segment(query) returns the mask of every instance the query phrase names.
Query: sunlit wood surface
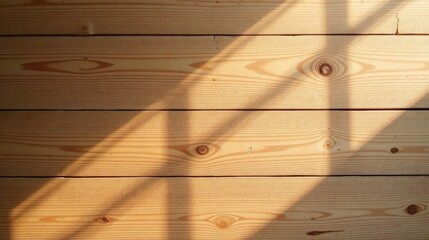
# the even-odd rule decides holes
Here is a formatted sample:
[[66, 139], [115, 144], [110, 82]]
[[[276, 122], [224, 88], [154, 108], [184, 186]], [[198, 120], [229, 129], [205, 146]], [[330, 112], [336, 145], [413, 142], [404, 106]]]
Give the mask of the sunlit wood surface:
[[395, 34], [399, 27], [400, 33], [414, 33], [425, 34], [429, 32], [429, 2], [425, 0], [314, 0], [309, 1], [293, 0], [257, 0], [249, 1], [209, 0], [205, 1], [177, 0], [125, 0], [121, 1], [113, 0], [1, 0], [0, 5], [0, 34], [15, 34], [19, 35], [34, 34], [76, 34], [80, 35], [103, 34], [244, 34], [324, 34], [328, 33], [345, 34], [363, 33], [374, 34]]
[[[427, 111], [355, 111], [351, 112], [335, 111], [292, 111], [246, 112], [240, 111], [182, 112], [89, 112], [1, 112], [0, 125], [4, 126], [0, 139], [3, 147], [1, 176], [56, 176], [171, 176], [184, 175], [188, 176], [269, 175], [335, 175], [356, 174], [360, 175], [383, 174], [426, 174], [429, 170], [428, 152], [429, 134], [429, 116]], [[201, 146], [207, 146], [207, 152], [203, 154], [197, 150]]]
[[[421, 36], [335, 36], [265, 37], [186, 37], [175, 37], [28, 37], [0, 38], [0, 68], [1, 72], [0, 107], [8, 109], [222, 109], [260, 109], [381, 108], [429, 108], [429, 98], [423, 98], [429, 91], [429, 40]], [[332, 66], [330, 76], [321, 75], [320, 68], [326, 62]]]
[[[141, 239], [184, 239], [279, 239], [287, 235], [287, 239], [361, 239], [376, 236], [376, 239], [424, 239], [429, 235], [427, 211], [429, 178], [425, 177], [331, 177], [327, 179], [322, 177], [256, 178], [201, 178], [153, 178], [55, 179], [46, 183], [44, 179], [0, 179], [1, 192], [9, 197], [3, 201], [2, 208], [14, 207], [12, 233], [16, 239]], [[40, 186], [45, 185], [37, 193], [28, 198], [24, 195]], [[14, 202], [25, 199], [19, 206], [15, 207]]]
[[202, 1], [178, 0], [2, 0], [0, 4], [0, 239], [187, 239], [393, 239], [428, 240], [429, 234], [429, 39], [429, 2], [425, 0], [255, 0], [251, 1], [207, 0]]

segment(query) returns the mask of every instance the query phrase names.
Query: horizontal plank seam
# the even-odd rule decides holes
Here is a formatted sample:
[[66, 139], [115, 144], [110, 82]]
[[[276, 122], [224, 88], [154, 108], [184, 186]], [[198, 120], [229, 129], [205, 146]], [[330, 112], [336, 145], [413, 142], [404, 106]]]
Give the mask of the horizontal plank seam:
[[429, 173], [427, 174], [411, 174], [379, 175], [333, 175], [224, 175], [220, 176], [216, 175], [194, 175], [186, 176], [182, 175], [166, 176], [150, 176], [152, 175], [144, 176], [0, 176], [0, 179], [8, 179], [19, 178], [24, 179], [57, 178], [78, 179], [82, 179], [89, 178], [87, 179], [102, 178], [304, 178], [309, 177], [313, 178], [317, 177], [324, 178], [334, 178], [357, 177], [429, 177]]
[[293, 112], [298, 111], [358, 111], [356, 112], [365, 111], [429, 111], [429, 108], [328, 108], [312, 109], [308, 108], [296, 109], [284, 109], [278, 108], [280, 109], [0, 109], [0, 112], [116, 112], [114, 111], [121, 112], [180, 112], [184, 111], [189, 112], [202, 112], [231, 111], [237, 111], [250, 112], [248, 111], [260, 112], [264, 111], [268, 112], [287, 111]]
[[393, 33], [351, 33], [347, 34], [341, 33], [332, 33], [330, 34], [94, 34], [90, 35], [86, 34], [14, 34], [8, 35], [4, 34], [0, 34], [0, 37], [56, 37], [54, 36], [63, 37], [131, 37], [135, 36], [146, 37], [200, 37], [205, 36], [228, 37], [253, 36], [257, 37], [258, 36], [272, 37], [291, 36], [291, 37], [298, 36], [429, 36], [429, 33], [405, 33], [401, 34]]

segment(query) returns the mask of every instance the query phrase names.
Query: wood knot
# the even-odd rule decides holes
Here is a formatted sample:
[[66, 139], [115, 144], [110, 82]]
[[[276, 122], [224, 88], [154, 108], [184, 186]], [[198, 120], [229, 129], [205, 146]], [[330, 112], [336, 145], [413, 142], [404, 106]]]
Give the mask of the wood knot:
[[410, 214], [408, 215], [413, 215], [417, 214], [420, 210], [420, 207], [419, 206], [415, 204], [412, 204], [410, 205], [405, 209], [406, 213]]
[[107, 216], [102, 216], [104, 217], [100, 217], [96, 219], [96, 222], [106, 224], [111, 222], [112, 220], [111, 218]]
[[212, 221], [218, 228], [222, 229], [226, 229], [230, 227], [233, 223], [237, 221], [237, 218], [232, 215], [221, 215], [213, 218]]
[[324, 63], [319, 66], [319, 73], [323, 76], [327, 77], [327, 76], [331, 75], [333, 70], [331, 65], [327, 63]]
[[399, 149], [396, 147], [394, 147], [390, 149], [390, 152], [394, 154], [399, 152]]
[[299, 69], [302, 73], [306, 75], [310, 72], [314, 75], [315, 78], [320, 80], [324, 82], [328, 79], [334, 80], [339, 77], [343, 76], [347, 71], [347, 67], [342, 59], [336, 58], [332, 55], [318, 54], [306, 60], [301, 64], [299, 65]]
[[205, 155], [209, 153], [209, 147], [206, 145], [200, 145], [196, 148], [196, 152], [200, 155]]
[[330, 150], [328, 149], [332, 149], [335, 145], [336, 144], [334, 140], [335, 139], [330, 138], [326, 138], [323, 144], [323, 146], [324, 148]]
[[217, 153], [220, 149], [220, 146], [215, 144], [209, 143], [203, 143], [198, 143], [189, 144], [181, 145], [176, 145], [168, 146], [169, 149], [172, 149], [181, 153], [189, 156], [194, 157], [197, 159], [201, 159], [202, 160]]

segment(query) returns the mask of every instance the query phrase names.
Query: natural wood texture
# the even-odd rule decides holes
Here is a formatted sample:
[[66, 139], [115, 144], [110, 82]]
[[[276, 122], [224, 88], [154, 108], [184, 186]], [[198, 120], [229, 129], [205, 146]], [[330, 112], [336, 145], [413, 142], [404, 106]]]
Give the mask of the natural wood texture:
[[[295, 178], [151, 178], [57, 179], [0, 179], [1, 193], [9, 197], [0, 204], [2, 223], [6, 218], [11, 220], [11, 235], [16, 239], [139, 239], [143, 236], [148, 239], [277, 239], [281, 236], [291, 239], [390, 239], [426, 239], [429, 234], [429, 216], [428, 211], [429, 177], [334, 177], [328, 178], [299, 177]], [[8, 231], [0, 231], [3, 237]], [[35, 191], [43, 183], [43, 188]], [[9, 216], [7, 209], [12, 209]]]
[[289, 175], [408, 174], [429, 174], [429, 111], [379, 111], [375, 112], [359, 111], [355, 112], [339, 111], [246, 112], [240, 111], [214, 112], [122, 112], [0, 112], [0, 175], [5, 176], [187, 176]]
[[[401, 34], [429, 34], [429, 1], [425, 0], [236, 0], [0, 0], [0, 157], [0, 239], [282, 239], [429, 239], [429, 42], [427, 36], [401, 36]], [[70, 35], [104, 35], [96, 38]], [[68, 35], [42, 37], [32, 35]], [[47, 111], [43, 110], [80, 110], [76, 111]]]
[[[93, 38], [75, 37], [55, 37], [0, 38], [0, 108], [8, 109], [247, 109], [270, 108], [274, 109], [357, 108], [429, 108], [429, 40], [420, 36], [302, 36], [298, 37], [100, 37]], [[319, 69], [325, 63], [330, 64], [332, 73], [326, 77], [320, 74]]]
[[223, 1], [211, 0], [207, 1], [173, 0], [129, 0], [125, 1], [105, 0], [75, 0], [71, 1], [57, 0], [1, 0], [0, 5], [0, 34], [77, 34], [82, 35], [105, 34], [325, 34], [374, 33], [388, 34], [403, 33], [429, 33], [429, 3], [425, 0], [381, 0], [373, 1], [351, 0], [323, 0], [301, 1], [296, 0], [286, 1], [280, 0], [268, 1], [264, 0], [244, 1]]

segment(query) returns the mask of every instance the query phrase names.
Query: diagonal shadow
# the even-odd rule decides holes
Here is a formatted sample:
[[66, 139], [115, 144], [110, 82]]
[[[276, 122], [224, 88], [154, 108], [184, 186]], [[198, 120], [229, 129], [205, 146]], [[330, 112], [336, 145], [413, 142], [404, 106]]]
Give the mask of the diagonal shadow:
[[[169, 214], [176, 214], [179, 210], [183, 212], [179, 213], [185, 215], [187, 214], [185, 212], [189, 211], [189, 202], [188, 195], [186, 194], [180, 199], [170, 199], [169, 210]], [[271, 96], [275, 99], [277, 97], [281, 97], [279, 95], [291, 89], [287, 89], [275, 86], [264, 95], [258, 97], [253, 103], [248, 105], [251, 108], [256, 108], [261, 105], [266, 104], [266, 100]], [[188, 235], [190, 231], [189, 226], [181, 226], [183, 235], [177, 235], [177, 231], [172, 227], [178, 222], [172, 219], [170, 223], [169, 231], [170, 231], [169, 235], [171, 239], [176, 239], [181, 238], [188, 239], [192, 236]], [[248, 117], [254, 113], [247, 111], [236, 115], [232, 119], [226, 120], [227, 124], [232, 124], [244, 118]], [[150, 185], [152, 181], [158, 181], [155, 179], [151, 179], [135, 191], [142, 191]], [[328, 44], [327, 48], [327, 52], [336, 51], [340, 51], [346, 53], [346, 49], [339, 50], [334, 48], [337, 46], [331, 46]], [[218, 129], [211, 133], [210, 135], [216, 139], [221, 136], [221, 131], [218, 127]], [[85, 232], [84, 229], [78, 229], [75, 234], [69, 235], [69, 238], [73, 238], [79, 236], [83, 232]], [[179, 188], [188, 189], [189, 186], [185, 183], [184, 185], [176, 185], [170, 187], [173, 188]], [[298, 80], [299, 76], [299, 72], [290, 77], [290, 81]], [[121, 199], [120, 202], [127, 201], [132, 195], [132, 190], [128, 197], [128, 194]], [[113, 211], [115, 207], [105, 209], [107, 210], [102, 213]], [[332, 86], [329, 88], [333, 90], [332, 94], [335, 94], [336, 88]], [[363, 28], [366, 25], [361, 23], [357, 29]], [[185, 126], [189, 123], [189, 119], [185, 118]], [[168, 122], [174, 121], [171, 116], [168, 118]], [[185, 169], [181, 175], [187, 175], [186, 168]], [[332, 129], [335, 124], [331, 121], [331, 125], [330, 129]], [[334, 100], [331, 97], [331, 101], [338, 101], [338, 98]], [[175, 205], [176, 206], [180, 206], [180, 209], [176, 209]], [[211, 140], [212, 142], [212, 138], [206, 138]], [[170, 142], [170, 144], [174, 144], [174, 142]], [[255, 235], [256, 239], [259, 236]], [[187, 95], [186, 91], [184, 95]], [[184, 232], [183, 229], [187, 229]], [[113, 128], [110, 130], [114, 131]], [[347, 103], [347, 100], [344, 101]], [[119, 203], [115, 204], [115, 206]], [[75, 170], [78, 171], [79, 169]], [[81, 225], [84, 226], [85, 224]]]
[[[409, 135], [395, 133], [395, 129], [402, 128], [407, 121], [414, 118], [417, 111], [407, 110], [374, 136], [371, 140], [367, 142], [356, 151], [338, 153], [335, 149], [331, 151], [331, 172], [327, 178], [317, 183], [313, 190], [301, 197], [290, 207], [279, 213], [275, 213], [276, 218], [252, 235], [249, 239], [278, 239], [278, 236], [285, 236], [285, 239], [308, 239], [320, 237], [324, 239], [361, 239], [357, 237], [353, 237], [356, 232], [377, 230], [374, 234], [384, 240], [384, 234], [390, 237], [392, 228], [400, 228], [407, 232], [412, 231], [413, 226], [426, 223], [425, 219], [413, 213], [407, 213], [407, 207], [414, 205], [419, 209], [426, 209], [428, 193], [421, 193], [421, 198], [413, 198], [397, 200], [391, 204], [373, 200], [389, 194], [397, 194], [395, 187], [382, 192], [376, 192], [370, 188], [364, 192], [360, 192], [361, 196], [348, 199], [348, 206], [356, 206], [352, 208], [344, 208], [336, 205], [333, 199], [348, 192], [344, 187], [349, 187], [349, 185], [338, 186], [334, 191], [332, 182], [328, 180], [346, 171], [352, 176], [360, 162], [371, 162], [374, 166], [373, 172], [369, 171], [365, 173], [366, 177], [354, 178], [355, 184], [363, 186], [368, 185], [368, 178], [376, 178], [375, 174], [379, 174], [380, 169], [389, 169], [389, 165], [402, 163], [404, 167], [401, 171], [390, 177], [400, 176], [404, 173], [415, 172], [420, 172], [417, 159], [428, 159], [423, 154], [429, 154], [429, 146], [426, 141], [416, 145], [409, 145], [408, 141]], [[337, 123], [337, 127], [331, 129], [331, 138], [349, 141], [359, 138], [357, 133], [347, 133], [342, 128], [338, 131], [338, 125], [347, 126], [350, 122], [339, 122], [342, 118], [331, 119], [331, 125]], [[368, 159], [366, 155], [360, 155], [368, 152], [381, 151], [378, 147], [380, 143], [391, 143], [391, 149], [387, 149], [377, 157]], [[405, 163], [401, 153], [416, 153], [415, 161]], [[335, 160], [338, 156], [343, 157], [348, 156], [349, 163], [336, 165]], [[422, 232], [416, 235], [412, 234], [406, 239], [422, 239], [416, 236], [423, 236], [429, 232]], [[413, 134], [419, 134], [421, 130], [420, 125], [414, 128], [407, 126]], [[401, 225], [388, 222], [394, 217], [401, 218]], [[415, 107], [429, 99], [428, 93], [415, 104]], [[393, 204], [399, 213], [389, 213], [392, 209]], [[380, 226], [368, 224], [379, 221]], [[332, 116], [338, 116], [339, 112], [333, 111]], [[318, 202], [319, 208], [314, 208], [314, 202]], [[390, 152], [393, 148], [398, 148], [398, 152]], [[327, 197], [327, 193], [336, 195]], [[320, 200], [321, 195], [327, 198]], [[354, 110], [347, 114], [353, 114]], [[358, 175], [364, 175], [359, 171]], [[285, 202], [291, 201], [285, 198]], [[329, 203], [326, 199], [333, 201]], [[291, 198], [296, 198], [292, 194]], [[380, 111], [380, 113], [389, 111]]]
[[[350, 239], [357, 221], [367, 222], [372, 212], [373, 217], [382, 221], [388, 220], [389, 214], [384, 212], [384, 206], [373, 207], [375, 204], [367, 203], [355, 209], [336, 209], [333, 205], [325, 209], [309, 210], [312, 202], [317, 202], [321, 192], [332, 187], [332, 183], [326, 179], [317, 183], [313, 190], [303, 196], [294, 204], [269, 223], [252, 235], [249, 239], [278, 239], [278, 236], [283, 234], [287, 240], [289, 236], [304, 238], [314, 238], [322, 235], [328, 239]], [[330, 157], [330, 177], [343, 172], [354, 172], [355, 165], [354, 161], [369, 161], [357, 153], [375, 151], [374, 146], [389, 139], [390, 144], [393, 138], [395, 142], [391, 148], [399, 148], [399, 151], [422, 153], [428, 146], [407, 146], [406, 136], [397, 136], [391, 132], [402, 118], [410, 118], [410, 111], [406, 111], [393, 122], [379, 132], [358, 150], [353, 152], [338, 153], [335, 144], [335, 139], [345, 140], [340, 148], [351, 149], [349, 144], [353, 137], [349, 127], [351, 123], [351, 114], [353, 110], [341, 112], [346, 116], [347, 122], [339, 122], [343, 118], [336, 118], [336, 112], [331, 110], [330, 124], [326, 127], [329, 134], [329, 145], [328, 149]], [[344, 78], [328, 79], [330, 92], [329, 97], [330, 106], [338, 106], [338, 102], [345, 106], [349, 106], [349, 91], [338, 87], [339, 82], [348, 82], [348, 76], [344, 74]], [[334, 45], [331, 37], [327, 37], [327, 45], [326, 50], [327, 56], [334, 52], [343, 56], [346, 67], [348, 60], [348, 48], [358, 37], [349, 37], [347, 43], [343, 46]], [[387, 149], [379, 161], [373, 159], [369, 160], [374, 162], [374, 166], [391, 164], [391, 160], [403, 161], [400, 157], [392, 154], [390, 149]], [[334, 8], [331, 1], [326, 0], [326, 23], [328, 27], [335, 24], [327, 17], [338, 11], [345, 14], [347, 20], [347, 4], [340, 10]], [[353, 28], [353, 32], [360, 32], [376, 22], [367, 19]], [[335, 160], [339, 154], [349, 158], [350, 164], [336, 164]], [[417, 108], [429, 98], [428, 94], [413, 106], [409, 106], [410, 109]], [[406, 5], [407, 1], [391, 1], [395, 8]], [[387, 12], [381, 8], [372, 15], [382, 18]], [[404, 172], [415, 171], [417, 166], [407, 163], [408, 171], [404, 168]], [[409, 204], [417, 204], [410, 201], [398, 205], [397, 207], [406, 209]], [[355, 178], [362, 181], [355, 184], [366, 184], [365, 178]], [[296, 218], [296, 213], [300, 213], [308, 217]], [[369, 189], [366, 196], [377, 195]], [[380, 228], [376, 234], [382, 236], [384, 231]], [[404, 229], [412, 227], [404, 221]], [[349, 215], [354, 220], [349, 220], [343, 215]], [[338, 195], [345, 191], [338, 189]], [[364, 201], [367, 199], [360, 199], [354, 201]], [[335, 220], [341, 220], [341, 223], [336, 223]], [[339, 132], [338, 126], [343, 126]], [[416, 133], [420, 129], [413, 129]], [[366, 175], [372, 175], [369, 171]]]
[[[126, 123], [123, 122], [114, 122], [109, 128], [99, 129], [94, 134], [94, 129], [90, 130], [92, 141], [85, 146], [76, 143], [79, 141], [79, 136], [73, 135], [73, 133], [68, 133], [68, 137], [71, 139], [69, 144], [62, 147], [75, 154], [70, 157], [64, 157], [58, 165], [58, 163], [53, 167], [54, 171], [50, 171], [52, 176], [56, 176], [65, 174], [70, 176], [82, 170], [86, 164], [82, 164], [72, 169], [72, 170], [66, 168], [74, 163], [74, 159], [79, 159], [82, 155], [86, 154], [94, 148], [96, 142], [100, 142], [107, 136]], [[13, 235], [12, 231], [13, 231], [9, 221], [14, 221], [24, 215], [28, 210], [37, 205], [42, 201], [50, 196], [56, 189], [62, 187], [58, 184], [50, 185], [48, 177], [46, 180], [40, 180], [32, 184], [32, 190], [25, 193], [26, 194], [15, 196], [14, 203], [15, 206], [7, 206], [10, 212], [17, 206], [19, 206], [24, 200], [28, 200], [28, 196], [38, 191], [44, 187], [44, 192], [31, 199], [31, 204], [26, 205], [18, 214], [14, 214], [11, 219], [3, 215], [1, 218], [1, 224], [0, 229], [4, 233], [11, 233], [5, 236], [5, 239], [12, 239]], [[9, 155], [7, 149], [9, 147], [16, 148], [15, 142], [2, 141], [1, 155], [2, 159], [11, 159], [13, 155]], [[132, 197], [134, 191], [130, 191], [129, 193], [122, 197], [122, 198], [105, 209], [106, 211], [100, 212], [101, 215], [112, 211], [118, 206], [119, 202], [123, 202]], [[75, 231], [66, 237], [68, 239], [77, 237], [84, 233], [85, 228], [93, 222], [83, 222]], [[50, 79], [51, 75], [38, 75], [38, 77], [31, 76], [35, 80], [39, 80], [39, 84], [48, 86], [43, 86], [39, 88], [41, 89], [44, 87], [49, 89], [49, 82], [45, 80]], [[144, 182], [135, 191], [144, 191], [154, 182], [160, 179], [154, 178]], [[49, 136], [46, 136], [46, 139], [42, 139], [43, 143], [39, 145], [32, 145], [33, 150], [37, 151], [47, 147], [45, 142], [49, 142]], [[28, 162], [24, 161], [16, 164], [18, 173], [19, 172], [22, 167], [22, 172], [26, 172]], [[169, 204], [169, 212], [172, 213], [176, 211], [175, 207], [180, 200], [174, 199], [169, 200], [177, 202]], [[187, 225], [182, 226], [183, 238], [189, 239], [189, 230]], [[181, 82], [180, 80], [174, 84], [170, 84], [169, 87], [164, 89], [167, 94]], [[80, 91], [79, 81], [77, 84], [70, 84], [70, 91]], [[180, 206], [188, 206], [186, 194], [180, 201]], [[174, 235], [173, 226], [169, 226], [169, 235], [171, 239], [175, 239], [176, 236]], [[285, 9], [291, 6], [295, 1], [291, 1], [282, 5]], [[97, 152], [101, 153], [108, 150], [107, 145], [106, 147], [97, 149]], [[183, 188], [187, 189], [186, 182], [183, 186], [172, 186], [169, 188]], [[30, 53], [24, 51], [20, 54], [27, 57]], [[68, 125], [72, 126], [74, 122], [66, 121], [66, 127]], [[90, 61], [91, 57], [86, 56], [81, 59]], [[131, 115], [127, 122], [137, 116], [137, 111], [134, 116]], [[277, 9], [277, 6], [273, 6], [272, 9], [268, 9], [267, 14], [272, 10]], [[30, 65], [36, 69], [44, 67], [36, 65]], [[34, 87], [34, 82], [31, 86], [23, 86], [24, 89]], [[170, 117], [167, 124], [175, 120]], [[226, 57], [234, 52], [232, 51], [223, 56]], [[50, 156], [44, 156], [45, 158], [55, 160]], [[3, 190], [9, 186], [0, 186]], [[258, 27], [265, 27], [261, 23]], [[73, 58], [72, 56], [77, 54], [68, 53]], [[185, 169], [182, 174], [187, 175]], [[32, 117], [31, 114], [27, 114], [27, 117]], [[13, 78], [13, 76], [3, 76], [6, 77]], [[32, 144], [26, 143], [27, 147]], [[153, 173], [154, 177], [159, 174]], [[91, 126], [88, 128], [95, 127], [96, 129], [96, 126]], [[144, 109], [145, 105], [140, 107]], [[129, 131], [133, 131], [130, 127]], [[39, 166], [42, 168], [47, 166]], [[244, 33], [246, 29], [243, 28]], [[110, 97], [115, 98], [115, 96], [111, 96]], [[262, 18], [263, 14], [259, 17]], [[95, 94], [97, 91], [95, 88]], [[19, 77], [24, 78], [24, 76]]]

